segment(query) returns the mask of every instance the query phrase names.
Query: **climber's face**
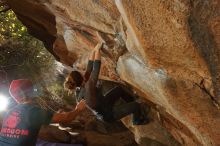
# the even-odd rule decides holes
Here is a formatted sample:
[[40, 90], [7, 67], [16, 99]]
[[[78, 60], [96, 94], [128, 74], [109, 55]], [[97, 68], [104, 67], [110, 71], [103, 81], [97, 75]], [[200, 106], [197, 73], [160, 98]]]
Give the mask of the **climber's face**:
[[70, 76], [68, 76], [65, 81], [64, 84], [64, 88], [70, 90], [74, 90], [76, 88], [76, 84], [72, 77]]

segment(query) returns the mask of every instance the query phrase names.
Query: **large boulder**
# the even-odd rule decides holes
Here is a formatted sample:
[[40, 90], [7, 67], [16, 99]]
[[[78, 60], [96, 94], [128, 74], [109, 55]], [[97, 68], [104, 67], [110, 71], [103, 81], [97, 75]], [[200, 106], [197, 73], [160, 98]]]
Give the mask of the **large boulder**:
[[[106, 46], [102, 51], [103, 56], [102, 61], [102, 65], [100, 78], [119, 82], [131, 87], [145, 101], [153, 107], [152, 126], [129, 126], [129, 118], [124, 123], [134, 132], [137, 142], [142, 143], [141, 139], [155, 139], [162, 145], [172, 145], [201, 146], [215, 146], [220, 145], [220, 110], [219, 112], [220, 81], [220, 1], [215, 0], [116, 0], [38, 0], [7, 0], [8, 4], [27, 28], [31, 34], [43, 41], [48, 50], [61, 62], [70, 66], [74, 65], [74, 69], [84, 72], [88, 58], [88, 55], [97, 43], [97, 39], [96, 32], [98, 31], [106, 42]], [[167, 139], [172, 139], [173, 143], [168, 142]]]

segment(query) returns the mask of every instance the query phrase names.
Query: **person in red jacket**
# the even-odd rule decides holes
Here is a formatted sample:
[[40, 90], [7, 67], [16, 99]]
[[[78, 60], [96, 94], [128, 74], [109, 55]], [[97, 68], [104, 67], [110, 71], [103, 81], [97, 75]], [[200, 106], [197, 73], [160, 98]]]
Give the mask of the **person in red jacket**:
[[73, 111], [60, 113], [54, 113], [45, 110], [34, 104], [33, 99], [35, 97], [33, 85], [32, 81], [27, 79], [18, 79], [11, 82], [9, 91], [11, 95], [15, 100], [18, 104], [6, 113], [5, 117], [4, 117], [0, 134], [0, 146], [35, 146], [39, 131], [42, 125], [46, 125], [51, 122], [58, 123], [65, 123], [70, 122], [85, 109], [85, 103], [83, 100], [77, 105]]

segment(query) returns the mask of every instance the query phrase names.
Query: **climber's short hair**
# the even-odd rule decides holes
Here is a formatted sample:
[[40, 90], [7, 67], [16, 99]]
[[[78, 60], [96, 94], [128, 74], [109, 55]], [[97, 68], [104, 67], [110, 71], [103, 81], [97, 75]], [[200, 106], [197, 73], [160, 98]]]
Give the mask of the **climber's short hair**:
[[76, 87], [80, 87], [83, 81], [83, 76], [79, 73], [81, 72], [76, 71], [72, 71], [72, 72], [67, 75], [69, 76], [67, 76], [65, 81], [64, 84], [64, 88], [68, 90], [72, 90]]

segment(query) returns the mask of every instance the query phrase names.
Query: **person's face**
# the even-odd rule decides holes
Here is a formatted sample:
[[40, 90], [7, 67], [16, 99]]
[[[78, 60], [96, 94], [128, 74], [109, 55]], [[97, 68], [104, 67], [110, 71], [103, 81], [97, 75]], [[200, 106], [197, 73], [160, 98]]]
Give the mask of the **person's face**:
[[76, 88], [76, 84], [72, 77], [71, 78], [70, 76], [66, 78], [65, 84], [64, 84], [66, 89], [73, 90]]

